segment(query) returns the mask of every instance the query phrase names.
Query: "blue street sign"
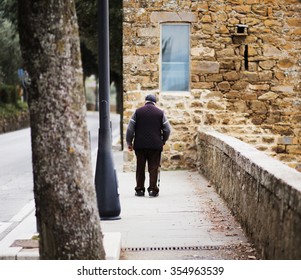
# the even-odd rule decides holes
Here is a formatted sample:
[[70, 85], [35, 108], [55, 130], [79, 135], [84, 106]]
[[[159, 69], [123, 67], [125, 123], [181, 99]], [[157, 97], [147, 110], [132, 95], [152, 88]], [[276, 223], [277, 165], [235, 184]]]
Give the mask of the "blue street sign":
[[21, 68], [19, 68], [18, 71], [18, 76], [20, 80], [22, 83], [23, 85], [25, 78], [24, 70]]

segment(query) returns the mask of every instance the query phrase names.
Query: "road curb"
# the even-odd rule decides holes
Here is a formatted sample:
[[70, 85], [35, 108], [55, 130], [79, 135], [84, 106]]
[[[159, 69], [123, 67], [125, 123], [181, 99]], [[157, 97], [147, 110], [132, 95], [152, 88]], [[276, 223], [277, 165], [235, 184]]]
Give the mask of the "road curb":
[[[12, 225], [16, 225], [13, 229], [9, 231], [5, 237], [1, 240], [0, 245], [0, 260], [39, 260], [39, 252], [38, 248], [26, 248], [19, 246], [12, 246], [16, 241], [25, 240], [29, 241], [32, 240], [33, 236], [37, 235], [36, 228], [36, 221], [35, 214], [34, 201], [32, 200], [23, 207], [19, 213], [14, 216], [10, 221]], [[121, 232], [104, 232], [103, 243], [106, 254], [106, 260], [120, 260], [121, 244]]]

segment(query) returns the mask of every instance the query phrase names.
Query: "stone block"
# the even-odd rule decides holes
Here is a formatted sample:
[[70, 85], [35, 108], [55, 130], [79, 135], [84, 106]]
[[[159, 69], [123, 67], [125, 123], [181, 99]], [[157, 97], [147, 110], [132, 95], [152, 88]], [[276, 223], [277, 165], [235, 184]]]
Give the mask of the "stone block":
[[249, 83], [245, 81], [240, 81], [242, 80], [235, 82], [233, 86], [232, 85], [232, 89], [237, 90], [242, 90], [246, 89], [249, 85]]
[[281, 118], [280, 113], [269, 113], [267, 116], [265, 123], [266, 122], [268, 124], [275, 124], [280, 122]]
[[252, 11], [256, 14], [263, 16], [267, 16], [267, 9], [266, 5], [252, 5]]
[[216, 110], [225, 110], [225, 108], [224, 104], [221, 103], [216, 101], [210, 100], [207, 105], [208, 110], [209, 109]]
[[266, 114], [267, 112], [267, 107], [265, 103], [261, 101], [255, 100], [251, 100], [250, 103], [250, 109], [256, 113], [259, 114]]
[[256, 62], [249, 62], [248, 65], [248, 71], [253, 72], [257, 72], [258, 70], [258, 63]]
[[263, 136], [262, 139], [263, 143], [267, 143], [270, 144], [275, 142], [275, 137], [269, 136]]
[[220, 34], [229, 34], [230, 32], [226, 25], [221, 25], [217, 30], [216, 32]]
[[210, 82], [196, 82], [198, 83], [194, 83], [193, 88], [200, 89], [213, 89], [214, 87], [214, 83]]
[[254, 92], [246, 91], [248, 92], [244, 92], [244, 94], [243, 94], [241, 99], [244, 100], [257, 100], [257, 94]]
[[232, 72], [228, 72], [224, 74], [223, 75], [225, 80], [230, 81], [235, 81], [239, 79], [239, 74], [235, 71], [230, 71]]
[[300, 27], [301, 25], [301, 18], [299, 17], [297, 18], [289, 18], [286, 20], [287, 24], [291, 27]]
[[249, 87], [249, 89], [253, 90], [264, 91], [271, 89], [269, 88], [271, 87], [267, 84], [250, 84]]
[[159, 37], [160, 35], [159, 28], [154, 28], [150, 27], [152, 28], [139, 28], [137, 31], [138, 36], [141, 37]]
[[225, 11], [219, 11], [218, 13], [214, 14], [212, 14], [212, 18], [214, 22], [224, 23], [227, 22], [228, 18], [229, 18], [227, 12]]
[[269, 19], [264, 21], [264, 25], [271, 28], [271, 27], [280, 26], [283, 24], [279, 21], [277, 20], [273, 20]]
[[293, 36], [300, 36], [301, 34], [301, 28], [296, 28], [292, 30], [291, 30], [290, 34]]
[[199, 72], [200, 73], [219, 73], [220, 65], [218, 62], [212, 61], [196, 61], [192, 62], [192, 72], [195, 73]]
[[225, 94], [225, 95], [227, 99], [240, 99], [242, 95], [240, 91], [236, 91], [232, 90], [230, 91]]
[[251, 6], [249, 5], [240, 5], [236, 6], [233, 6], [233, 10], [237, 11], [238, 13], [245, 14], [250, 13], [251, 9]]
[[146, 55], [155, 54], [159, 54], [159, 48], [155, 46], [150, 47], [144, 46], [137, 46], [136, 49], [137, 54], [140, 55]]
[[[292, 118], [292, 121], [296, 123], [301, 124], [301, 115], [297, 114], [298, 115], [294, 115]], [[301, 138], [301, 134], [300, 132], [300, 136]]]
[[279, 95], [277, 93], [273, 92], [268, 92], [266, 93], [265, 93], [258, 97], [259, 100], [273, 100], [279, 97]]
[[296, 138], [287, 136], [283, 136], [285, 137], [279, 137], [277, 141], [277, 144], [284, 145], [288, 145], [297, 144], [297, 142]]
[[274, 147], [273, 150], [274, 151], [278, 154], [285, 153], [286, 153], [286, 145], [278, 145]]
[[138, 64], [137, 66], [137, 70], [139, 71], [146, 72], [150, 73], [148, 72], [157, 72], [158, 70], [158, 64], [156, 63], [145, 63], [147, 64], [143, 63], [145, 64]]
[[258, 4], [259, 4], [261, 0], [245, 0], [245, 3], [249, 5]]
[[204, 2], [202, 2], [196, 1], [198, 2], [197, 5], [197, 10], [201, 12], [207, 12], [209, 8], [208, 7], [208, 3]]
[[192, 12], [152, 12], [150, 16], [150, 21], [154, 23], [167, 22], [182, 22], [180, 21], [189, 22], [197, 22], [197, 14]]
[[219, 90], [224, 91], [226, 91], [230, 90], [231, 87], [229, 82], [228, 81], [225, 81], [218, 83], [218, 86]]
[[201, 28], [205, 35], [206, 34], [211, 34], [211, 35], [215, 34], [215, 26], [211, 24], [203, 24], [201, 27]]
[[207, 75], [206, 77], [206, 81], [209, 82], [222, 82], [223, 80], [223, 75], [221, 74], [210, 74], [212, 75]]
[[259, 78], [258, 73], [254, 72], [249, 72], [245, 71], [244, 74], [244, 75], [248, 80], [250, 82], [258, 82], [259, 80]]
[[229, 0], [227, 1], [231, 4], [237, 5], [241, 5], [243, 2], [243, 0]]
[[265, 61], [261, 61], [260, 60], [259, 65], [261, 68], [266, 70], [271, 69], [276, 65], [276, 62], [273, 60], [269, 60]]
[[217, 51], [216, 53], [218, 58], [220, 58], [224, 59], [228, 57], [232, 58], [234, 55], [234, 49], [232, 48], [227, 48], [220, 51]]
[[222, 93], [218, 91], [213, 91], [206, 90], [202, 91], [202, 92], [200, 96], [201, 99], [221, 99], [223, 97]]
[[206, 47], [200, 46], [199, 47], [193, 48], [191, 50], [191, 54], [192, 56], [203, 57], [214, 57], [215, 53], [214, 49]]
[[142, 64], [144, 59], [142, 56], [132, 55], [127, 55], [129, 56], [124, 56], [123, 60], [124, 64], [136, 64], [134, 65]]
[[270, 81], [273, 77], [273, 72], [271, 71], [266, 70], [258, 73], [259, 81]]
[[285, 59], [281, 59], [278, 64], [279, 68], [283, 69], [287, 69], [293, 67], [295, 65], [294, 61], [288, 58], [283, 58]]
[[224, 60], [220, 61], [220, 68], [226, 70], [233, 70], [235, 65], [234, 61], [231, 59], [232, 60], [228, 59], [230, 60]]
[[212, 22], [212, 19], [210, 15], [205, 15], [201, 17], [200, 22], [204, 23], [208, 23]]
[[247, 111], [247, 106], [245, 101], [239, 101], [234, 103], [234, 107], [236, 112], [243, 113]]
[[291, 154], [296, 154], [301, 155], [301, 145], [289, 145], [286, 147], [286, 151]]
[[265, 44], [263, 47], [263, 55], [266, 57], [281, 57], [283, 56], [283, 52], [278, 48], [276, 46], [270, 45]]
[[263, 115], [256, 114], [258, 115], [254, 115], [251, 120], [254, 125], [260, 125], [264, 122], [265, 116]]
[[278, 86], [275, 86], [270, 89], [276, 92], [280, 92], [293, 93], [294, 91], [294, 87], [290, 85], [282, 85]]
[[185, 143], [181, 142], [177, 142], [173, 144], [173, 150], [178, 151], [183, 151], [185, 147]]

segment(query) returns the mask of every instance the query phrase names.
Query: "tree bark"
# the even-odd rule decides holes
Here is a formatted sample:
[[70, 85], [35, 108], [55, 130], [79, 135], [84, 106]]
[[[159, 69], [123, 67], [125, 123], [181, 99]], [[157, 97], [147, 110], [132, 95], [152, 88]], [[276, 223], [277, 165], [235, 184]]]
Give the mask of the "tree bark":
[[31, 84], [29, 90], [29, 104], [31, 123], [32, 153], [34, 184], [34, 190], [38, 230], [40, 234], [40, 259], [105, 259], [105, 254], [96, 201], [90, 156], [87, 126], [85, 121], [86, 107], [83, 84], [78, 28], [74, 1], [56, 0], [18, 0], [18, 6], [19, 30], [22, 54], [26, 69], [31, 77]]

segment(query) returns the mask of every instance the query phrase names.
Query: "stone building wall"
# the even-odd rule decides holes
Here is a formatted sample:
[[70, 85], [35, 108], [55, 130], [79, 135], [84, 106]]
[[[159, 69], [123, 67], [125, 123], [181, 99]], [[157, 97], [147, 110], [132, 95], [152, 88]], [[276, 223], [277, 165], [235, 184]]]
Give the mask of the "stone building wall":
[[[301, 0], [215, 0], [211, 1], [175, 0], [124, 0], [123, 45], [124, 91], [124, 133], [132, 113], [137, 107], [143, 105], [144, 97], [150, 93], [156, 94], [159, 100], [158, 106], [164, 110], [172, 125], [172, 134], [170, 140], [165, 146], [162, 166], [169, 169], [194, 167], [196, 159], [196, 137], [198, 127], [211, 127], [220, 132], [236, 137], [285, 162], [301, 171], [301, 84], [300, 80], [301, 66]], [[190, 92], [182, 94], [163, 93], [159, 91], [160, 55], [160, 24], [166, 22], [183, 22], [191, 24], [190, 45], [190, 63], [191, 67]], [[125, 152], [125, 170], [133, 167], [133, 153]], [[247, 25], [243, 33], [237, 33], [237, 24]]]

